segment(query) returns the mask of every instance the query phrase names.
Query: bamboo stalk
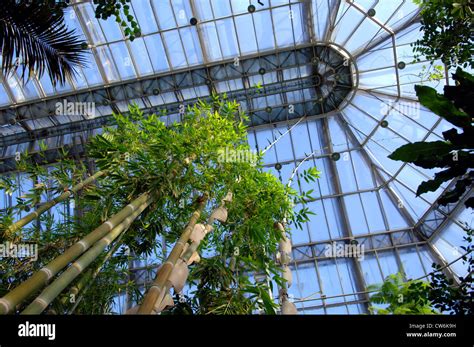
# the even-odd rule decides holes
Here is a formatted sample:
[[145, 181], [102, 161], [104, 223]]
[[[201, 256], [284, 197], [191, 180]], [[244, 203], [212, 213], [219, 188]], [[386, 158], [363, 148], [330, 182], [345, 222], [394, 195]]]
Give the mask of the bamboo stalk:
[[[164, 299], [167, 292], [168, 293], [172, 286], [172, 284], [167, 278], [165, 281], [164, 287], [158, 295], [157, 299], [156, 300], [154, 308], [158, 306], [159, 306]], [[183, 261], [187, 263], [187, 262], [194, 252], [197, 251], [199, 244], [198, 242], [192, 242], [188, 247], [181, 258]], [[153, 313], [154, 311], [150, 312]]]
[[[172, 287], [172, 283], [167, 279], [165, 280], [165, 284], [158, 296], [155, 303], [154, 309], [151, 313], [156, 312], [155, 308], [159, 306], [164, 299], [166, 295]], [[198, 250], [199, 244], [198, 242], [192, 242], [187, 248], [184, 252], [184, 253], [181, 257], [182, 260], [186, 263], [187, 263], [194, 252]], [[206, 228], [209, 226], [207, 224]]]
[[95, 260], [97, 259], [104, 250], [109, 245], [126, 230], [127, 230], [136, 218], [151, 204], [152, 199], [150, 198], [119, 224], [115, 227], [104, 237], [98, 241], [55, 280], [48, 286], [42, 292], [21, 314], [39, 314], [44, 311], [55, 298], [78, 276]]
[[[279, 294], [279, 299], [281, 310], [281, 314], [284, 315], [293, 314], [297, 314], [297, 310], [293, 303], [289, 302], [288, 297], [288, 286], [286, 282], [284, 282], [280, 285]], [[286, 234], [285, 228], [281, 222], [276, 222], [274, 225], [275, 229], [279, 230], [282, 234], [283, 238], [282, 239], [279, 246], [280, 250], [280, 263], [282, 266], [282, 268], [289, 265], [289, 259], [287, 255], [283, 253], [283, 249], [285, 244], [288, 240]]]
[[192, 242], [188, 247], [181, 258], [183, 261], [188, 262], [191, 257], [197, 250], [199, 246], [199, 243], [197, 242]]
[[[69, 294], [76, 296], [81, 293], [79, 298], [75, 299], [73, 305], [67, 312], [67, 314], [72, 314], [88, 290], [91, 286], [104, 265], [111, 257], [117, 250], [121, 244], [121, 240], [124, 234], [122, 233], [119, 238], [115, 241], [114, 245], [108, 250], [105, 256], [95, 268], [87, 271], [76, 284], [70, 289]], [[67, 296], [61, 301], [63, 305], [67, 304], [68, 297]]]
[[[74, 286], [70, 288], [67, 295], [64, 296], [60, 301], [61, 304], [63, 308], [67, 306], [68, 306], [69, 303], [73, 303], [77, 302], [76, 297], [83, 288], [87, 286], [88, 283], [90, 283], [93, 272], [93, 269], [90, 269], [84, 273], [79, 280]], [[70, 302], [71, 298], [71, 295], [74, 299], [74, 302]]]
[[166, 261], [162, 266], [155, 279], [152, 285], [146, 294], [142, 304], [139, 308], [137, 314], [151, 314], [160, 296], [164, 296], [162, 293], [168, 278], [181, 254], [185, 245], [189, 239], [189, 237], [201, 214], [205, 207], [208, 198], [207, 194], [200, 199], [198, 207], [193, 213], [188, 224], [181, 235], [179, 239], [176, 243]]
[[[197, 250], [201, 242], [191, 242], [186, 249], [180, 259], [187, 263], [192, 256]], [[172, 286], [172, 284], [167, 278], [165, 282], [164, 289], [160, 292], [154, 307], [158, 306], [165, 297], [166, 293], [168, 293]], [[206, 235], [213, 230], [212, 222], [213, 224], [215, 217], [213, 212], [209, 217], [207, 223], [205, 227]], [[223, 199], [221, 204], [215, 211], [220, 208], [224, 208], [226, 203], [232, 201], [232, 194], [228, 193], [226, 197]]]
[[5, 232], [8, 233], [13, 233], [20, 229], [26, 225], [57, 204], [69, 198], [73, 194], [79, 191], [86, 186], [92, 183], [101, 176], [105, 175], [105, 171], [99, 171], [82, 182], [76, 185], [69, 190], [63, 193], [59, 196], [54, 199], [47, 202], [42, 205], [37, 209], [31, 213], [16, 222], [7, 228]]
[[47, 284], [49, 280], [72, 261], [82, 254], [88, 249], [97, 241], [106, 235], [121, 222], [135, 211], [144, 203], [148, 201], [151, 197], [150, 193], [144, 193], [113, 216], [107, 221], [69, 248], [62, 254], [54, 259], [47, 265], [38, 271], [32, 276], [0, 299], [0, 314], [6, 314], [10, 312], [19, 304]]
[[[200, 243], [196, 242], [192, 242], [187, 248], [181, 258], [185, 263], [187, 263], [192, 255], [198, 248]], [[165, 296], [169, 291], [172, 287], [172, 283], [167, 279], [166, 278], [165, 284], [162, 291], [159, 294], [156, 300], [154, 308], [158, 306], [164, 300]], [[209, 227], [213, 228], [211, 227], [213, 226], [207, 225], [206, 228]]]

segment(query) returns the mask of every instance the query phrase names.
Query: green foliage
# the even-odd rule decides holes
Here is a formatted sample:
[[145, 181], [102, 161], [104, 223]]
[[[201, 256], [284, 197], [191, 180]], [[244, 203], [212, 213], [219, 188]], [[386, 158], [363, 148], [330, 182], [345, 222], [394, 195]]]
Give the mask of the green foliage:
[[124, 30], [125, 36], [130, 38], [131, 41], [140, 36], [141, 32], [138, 24], [135, 19], [131, 13], [130, 8], [130, 0], [95, 0], [92, 2], [96, 5], [95, 12], [96, 18], [106, 20], [112, 16], [114, 16], [116, 21]]
[[[434, 314], [438, 313], [431, 307], [431, 302], [429, 301], [430, 285], [428, 282], [420, 281], [410, 281], [404, 282], [402, 274], [398, 273], [388, 276], [382, 284], [369, 286], [367, 290], [377, 290], [378, 292], [370, 297], [370, 301], [372, 305], [368, 308], [371, 312], [379, 314]], [[387, 304], [387, 308], [378, 308], [372, 304]]]
[[[473, 230], [466, 226], [465, 230], [467, 234], [464, 238], [466, 245], [460, 247], [462, 251], [462, 261], [467, 265], [466, 276], [458, 278], [460, 284], [455, 284], [453, 280], [449, 278], [442, 272], [443, 268], [440, 264], [433, 263], [432, 266], [434, 270], [430, 275], [431, 282], [427, 282], [419, 280], [411, 280], [404, 282], [401, 274], [399, 273], [388, 276], [383, 284], [367, 286], [369, 291], [377, 291], [370, 299], [372, 305], [368, 308], [372, 312], [380, 314], [435, 314], [439, 312], [460, 315], [472, 315], [474, 312], [473, 298], [474, 294], [473, 276], [474, 266], [474, 257], [472, 253], [474, 249], [473, 242]], [[389, 304], [387, 308], [378, 308], [372, 304]]]
[[[237, 272], [220, 259], [220, 255], [203, 260], [192, 273], [192, 282], [197, 285], [194, 297], [192, 303], [194, 313], [199, 314], [251, 314], [257, 310], [263, 310], [268, 314], [275, 314], [276, 307], [272, 299], [269, 294], [269, 289], [266, 283], [262, 282], [252, 283], [249, 279], [248, 274]], [[248, 269], [258, 270], [258, 266], [255, 261], [249, 258], [239, 257], [241, 262], [250, 265]]]
[[429, 297], [434, 307], [438, 309], [442, 312], [447, 312], [451, 314], [464, 315], [474, 315], [474, 305], [473, 301], [474, 293], [474, 284], [473, 280], [474, 264], [474, 257], [472, 253], [474, 249], [473, 242], [473, 230], [469, 228], [465, 228], [467, 234], [464, 238], [466, 245], [460, 247], [463, 254], [462, 260], [467, 266], [466, 277], [459, 277], [459, 285], [454, 285], [453, 279], [448, 279], [445, 274], [440, 271], [441, 266], [435, 263], [432, 265], [435, 271], [431, 276], [431, 289]]
[[[1, 68], [4, 76], [15, 72], [21, 66], [21, 76], [24, 82], [27, 74], [26, 82], [35, 74], [39, 79], [47, 72], [53, 85], [57, 83], [64, 84], [68, 78], [74, 78], [77, 71], [77, 67], [84, 66], [86, 61], [85, 57], [88, 47], [86, 42], [82, 42], [73, 30], [68, 30], [64, 21], [64, 8], [69, 5], [65, 2], [60, 2], [53, 0], [32, 1], [28, 0], [2, 0], [0, 4], [0, 49], [2, 59]], [[141, 34], [140, 28], [131, 13], [130, 0], [94, 0], [96, 18], [106, 20], [113, 15], [117, 23], [123, 28], [125, 36], [132, 41]]]
[[[227, 205], [229, 215], [226, 224], [214, 224], [214, 229], [201, 244], [202, 261], [192, 265], [190, 279], [195, 291], [171, 313], [216, 314], [248, 314], [259, 311], [274, 315], [276, 308], [270, 293], [273, 283], [283, 283], [280, 270], [273, 258], [282, 236], [280, 231], [274, 228], [275, 221], [286, 221], [287, 230], [306, 221], [311, 213], [304, 205], [310, 198], [310, 192], [300, 195], [290, 187], [284, 185], [273, 175], [263, 170], [261, 153], [256, 161], [222, 160], [222, 150], [229, 147], [239, 151], [251, 151], [247, 142], [246, 115], [240, 112], [238, 103], [213, 98], [211, 103], [200, 102], [187, 108], [182, 120], [167, 127], [156, 114], [146, 115], [135, 106], [130, 106], [128, 116], [114, 115], [116, 126], [104, 129], [104, 133], [93, 138], [88, 145], [88, 157], [95, 161], [97, 169], [108, 172], [73, 197], [78, 215], [59, 218], [49, 213], [43, 214], [40, 219], [13, 235], [8, 235], [3, 232], [22, 213], [34, 210], [37, 205], [58, 195], [85, 178], [87, 171], [86, 163], [79, 163], [66, 157], [47, 169], [44, 165], [45, 153], [33, 154], [23, 153], [17, 165], [19, 170], [38, 183], [28, 192], [16, 193], [19, 188], [11, 178], [5, 177], [0, 181], [0, 188], [9, 194], [18, 194], [17, 204], [1, 216], [0, 242], [36, 242], [40, 248], [40, 259], [36, 262], [14, 258], [2, 263], [0, 294], [5, 294], [70, 246], [105, 221], [142, 193], [150, 191], [155, 195], [154, 201], [131, 226], [119, 241], [138, 259], [160, 253], [163, 238], [169, 248], [177, 240], [195, 208], [196, 199], [206, 192], [209, 196], [208, 204], [202, 214], [200, 222], [205, 222], [211, 212], [229, 192], [233, 192], [233, 201]], [[142, 298], [136, 282], [127, 276], [128, 257], [120, 250], [109, 259], [75, 310], [79, 314], [102, 314], [110, 312], [116, 294], [127, 292], [138, 303]], [[50, 312], [65, 313], [72, 307], [65, 292], [50, 306]], [[320, 173], [314, 168], [303, 173], [304, 179], [314, 181]], [[292, 210], [296, 203], [303, 205], [299, 212]], [[72, 286], [87, 278], [85, 272]], [[259, 274], [259, 280], [252, 280], [252, 274]], [[98, 258], [91, 269], [99, 263]]]
[[[421, 183], [417, 190], [417, 196], [430, 191], [435, 191], [445, 182], [458, 178], [454, 189], [446, 193], [438, 200], [439, 204], [444, 205], [458, 201], [465, 191], [471, 186], [474, 175], [473, 169], [474, 157], [474, 130], [472, 123], [474, 112], [472, 104], [474, 81], [474, 77], [458, 68], [453, 77], [456, 82], [456, 86], [445, 86], [444, 95], [438, 94], [435, 89], [425, 86], [415, 86], [420, 103], [464, 132], [460, 133], [454, 128], [443, 132], [444, 141], [410, 143], [400, 147], [388, 157], [392, 159], [409, 162], [426, 169], [441, 168], [442, 170], [436, 173], [433, 179]], [[474, 207], [474, 199], [470, 198], [466, 202], [467, 207]]]
[[[53, 166], [48, 170], [45, 164], [45, 146], [44, 149], [38, 153], [30, 154], [25, 151], [21, 156], [17, 166], [17, 170], [25, 174], [25, 179], [31, 182], [36, 182], [30, 189], [25, 191], [25, 187], [21, 187], [14, 176], [2, 176], [0, 179], [0, 190], [11, 196], [15, 196], [15, 205], [0, 216], [0, 220], [4, 220], [0, 225], [0, 243], [7, 241], [15, 242], [33, 237], [36, 226], [31, 223], [30, 227], [13, 235], [8, 235], [4, 232], [9, 225], [21, 215], [23, 216], [36, 208], [38, 204], [50, 199], [54, 196], [58, 196], [70, 187], [82, 180], [87, 171], [86, 166], [71, 159], [65, 158], [59, 163]], [[41, 222], [44, 223], [44, 228], [40, 238], [33, 241], [42, 243], [49, 242], [50, 238], [55, 238], [48, 233], [53, 230], [47, 228], [50, 223], [49, 219], [50, 215], [47, 213], [41, 217]], [[68, 227], [65, 223], [63, 226], [56, 226], [59, 228]], [[74, 223], [73, 219], [68, 222]]]
[[423, 65], [421, 70], [417, 77], [419, 77], [421, 85], [425, 81], [431, 82], [434, 81], [439, 81], [445, 78], [444, 70], [444, 66], [431, 64], [430, 66]]
[[[115, 115], [117, 127], [106, 129], [105, 133], [93, 139], [89, 146], [89, 153], [95, 160], [100, 169], [109, 171], [108, 177], [104, 179], [100, 196], [94, 197], [101, 200], [108, 196], [113, 196], [113, 206], [122, 206], [127, 201], [150, 189], [157, 197], [151, 209], [143, 215], [126, 236], [124, 241], [136, 255], [147, 254], [157, 247], [157, 235], [165, 235], [168, 243], [173, 244], [186, 224], [193, 210], [195, 198], [204, 192], [209, 192], [210, 202], [203, 214], [204, 221], [211, 211], [229, 191], [233, 193], [233, 201], [228, 207], [229, 217], [225, 225], [215, 226], [215, 230], [201, 243], [202, 250], [213, 255], [192, 267], [191, 277], [195, 282], [197, 290], [192, 300], [195, 313], [248, 313], [261, 309], [268, 313], [274, 313], [274, 304], [269, 295], [267, 282], [251, 283], [248, 276], [252, 272], [265, 272], [267, 277], [281, 282], [280, 271], [268, 255], [276, 253], [278, 243], [282, 236], [273, 226], [275, 221], [287, 220], [289, 224], [301, 225], [308, 217], [309, 211], [305, 208], [295, 214], [293, 207], [296, 201], [301, 202], [302, 198], [292, 189], [283, 185], [276, 177], [263, 171], [261, 155], [256, 163], [237, 161], [222, 161], [219, 153], [223, 149], [231, 147], [237, 151], [250, 151], [246, 138], [245, 115], [239, 112], [238, 103], [219, 100], [216, 96], [210, 104], [199, 102], [193, 106], [189, 106], [181, 122], [166, 127], [157, 115], [146, 116], [135, 106], [130, 106], [130, 116]], [[310, 170], [306, 177], [314, 180], [320, 172]]]
[[[425, 86], [415, 86], [415, 90], [419, 99], [420, 103], [428, 108], [436, 114], [442, 117], [454, 125], [462, 128], [471, 127], [471, 118], [462, 110], [457, 108], [455, 104], [448, 97], [438, 94], [435, 89]], [[455, 79], [459, 81], [460, 75], [456, 74]], [[462, 83], [469, 82], [465, 79], [462, 79]], [[458, 69], [458, 72], [463, 71]]]
[[17, 189], [17, 185], [16, 184], [10, 177], [6, 176], [0, 176], [0, 189], [4, 190], [4, 191], [7, 195], [12, 196], [13, 192]]
[[[48, 170], [44, 163], [46, 146], [42, 146], [42, 151], [35, 154], [22, 153], [21, 158], [17, 165], [17, 169], [24, 174], [21, 186], [13, 176], [3, 176], [0, 182], [0, 194], [6, 192], [10, 195], [16, 197], [16, 204], [0, 214], [0, 243], [32, 243], [37, 245], [39, 257], [36, 262], [29, 258], [5, 258], [0, 263], [0, 296], [2, 296], [25, 280], [50, 261], [62, 253], [100, 223], [100, 215], [95, 212], [102, 209], [95, 201], [90, 201], [81, 194], [75, 195], [75, 207], [80, 208], [86, 206], [79, 215], [73, 216], [67, 213], [67, 206], [71, 201], [65, 201], [57, 205], [55, 214], [47, 212], [21, 230], [12, 234], [5, 233], [6, 228], [21, 217], [34, 210], [38, 204], [57, 196], [84, 179], [88, 169], [85, 164], [68, 158], [68, 153], [62, 150], [62, 155], [66, 155], [58, 164], [50, 165]], [[36, 182], [29, 190], [25, 189], [25, 181]], [[86, 191], [93, 192], [97, 187], [91, 186]], [[57, 308], [58, 303], [54, 302], [53, 307]], [[117, 294], [108, 292], [112, 296]]]
[[263, 92], [263, 88], [262, 83], [260, 80], [259, 82], [257, 82], [254, 86], [256, 93], [259, 94]]
[[[109, 260], [100, 271], [96, 279], [90, 283], [90, 287], [84, 295], [80, 303], [74, 311], [75, 314], [100, 314], [109, 313], [116, 309], [113, 302], [117, 295], [127, 294], [132, 299], [137, 299], [141, 297], [138, 287], [136, 282], [129, 280], [128, 266], [130, 261], [132, 260], [130, 256], [125, 255], [122, 249]], [[67, 305], [63, 308], [69, 308], [73, 305]], [[100, 263], [100, 259], [94, 263]], [[91, 264], [92, 268], [95, 268], [94, 264]]]
[[74, 77], [78, 67], [85, 65], [86, 59], [84, 45], [79, 36], [75, 34], [74, 30], [68, 30], [65, 25], [63, 7], [53, 1], [28, 1], [2, 0], [0, 4], [0, 49], [2, 74], [6, 77], [15, 72], [21, 67], [21, 77], [24, 82], [36, 75], [39, 80], [46, 72], [54, 86], [59, 82], [62, 86], [66, 81], [66, 79]]
[[472, 31], [471, 33], [474, 5], [471, 0], [412, 0], [421, 7], [421, 29], [423, 36], [413, 44], [414, 50], [417, 53], [416, 58], [418, 62], [423, 55], [427, 60], [434, 62], [439, 59], [449, 67], [455, 66], [474, 67], [473, 52], [474, 54]]

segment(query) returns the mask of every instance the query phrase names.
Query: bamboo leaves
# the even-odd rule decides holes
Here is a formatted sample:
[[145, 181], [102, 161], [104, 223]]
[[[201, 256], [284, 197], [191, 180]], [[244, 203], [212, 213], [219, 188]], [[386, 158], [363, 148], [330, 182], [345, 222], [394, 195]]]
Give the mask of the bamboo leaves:
[[[57, 204], [69, 198], [72, 194], [77, 192], [86, 186], [94, 182], [98, 178], [106, 174], [104, 173], [106, 172], [100, 171], [95, 174], [84, 181], [75, 186], [70, 190], [65, 191], [64, 193], [52, 200], [47, 202], [40, 207], [36, 210], [25, 217], [21, 219], [7, 229], [7, 233], [12, 233], [18, 230]], [[44, 184], [40, 184], [35, 186], [35, 192], [26, 195], [25, 198], [29, 199], [28, 203], [34, 206], [39, 202], [39, 197], [44, 189], [45, 188]]]
[[108, 246], [127, 229], [138, 216], [148, 207], [152, 200], [149, 196], [147, 200], [135, 209], [103, 237], [99, 240], [66, 270], [35, 299], [22, 313], [25, 314], [38, 314], [42, 312], [81, 272], [95, 260], [96, 260], [103, 251]]
[[118, 226], [136, 210], [148, 201], [148, 205], [151, 198], [149, 194], [144, 194], [124, 208], [107, 222], [101, 225], [77, 243], [75, 244], [36, 273], [2, 298], [0, 300], [0, 314], [5, 314], [13, 310], [19, 304], [45, 285], [51, 278], [84, 252], [100, 239], [104, 237], [113, 229]]
[[429, 300], [430, 283], [418, 280], [414, 281], [404, 282], [402, 275], [399, 273], [388, 276], [382, 284], [369, 286], [367, 290], [377, 290], [378, 292], [371, 296], [371, 303], [376, 304], [386, 304], [387, 308], [380, 308], [373, 305], [369, 307], [370, 311], [379, 314], [437, 314], [436, 310], [432, 309]]
[[[253, 162], [240, 158], [221, 158], [222, 150], [249, 152], [244, 116], [235, 102], [223, 101], [216, 97], [210, 105], [202, 101], [194, 105], [187, 105], [181, 121], [166, 127], [158, 115], [145, 115], [135, 106], [131, 106], [129, 115], [114, 115], [118, 127], [105, 129], [103, 134], [92, 139], [88, 146], [88, 155], [94, 160], [99, 170], [108, 172], [93, 185], [86, 187], [77, 201], [86, 212], [74, 225], [72, 232], [82, 246], [63, 253], [40, 275], [25, 282], [22, 288], [31, 287], [15, 298], [7, 297], [5, 303], [9, 308], [17, 305], [42, 287], [69, 263], [75, 260], [75, 265], [61, 274], [25, 312], [37, 313], [46, 308], [44, 303], [54, 305], [58, 296], [70, 286], [83, 269], [97, 259], [107, 245], [105, 241], [123, 221], [148, 199], [150, 191], [154, 192], [154, 198], [147, 209], [142, 212], [123, 234], [122, 243], [137, 257], [145, 257], [157, 251], [163, 238], [174, 247], [167, 261], [163, 265], [154, 284], [142, 301], [139, 296], [135, 297], [140, 305], [139, 313], [148, 313], [170, 306], [164, 302], [171, 287], [180, 293], [188, 276], [197, 289], [188, 299], [190, 307], [197, 313], [251, 313], [257, 310], [274, 313], [276, 308], [269, 292], [272, 282], [251, 280], [251, 274], [260, 273], [279, 284], [285, 282], [272, 256], [278, 249], [278, 243], [284, 236], [282, 232], [273, 228], [274, 221], [287, 220], [289, 224], [301, 225], [311, 212], [307, 208], [294, 213], [293, 204], [309, 200], [311, 192], [301, 196], [289, 186], [285, 186], [273, 175], [263, 170], [261, 154], [257, 154], [257, 160]], [[118, 277], [111, 271], [102, 273], [95, 281], [110, 283]], [[68, 176], [57, 169], [58, 187], [68, 182]], [[314, 168], [304, 176], [313, 183], [319, 174]], [[121, 207], [139, 199], [141, 203], [123, 213]], [[77, 308], [81, 313], [96, 307], [83, 302]], [[204, 230], [193, 227], [204, 220], [209, 221]], [[106, 307], [111, 296], [109, 292], [100, 298]], [[205, 200], [198, 198], [203, 192], [207, 192]], [[92, 238], [86, 235], [95, 228]], [[121, 287], [107, 286], [108, 290]], [[200, 212], [196, 214], [196, 202]], [[209, 208], [222, 204], [216, 209]]]

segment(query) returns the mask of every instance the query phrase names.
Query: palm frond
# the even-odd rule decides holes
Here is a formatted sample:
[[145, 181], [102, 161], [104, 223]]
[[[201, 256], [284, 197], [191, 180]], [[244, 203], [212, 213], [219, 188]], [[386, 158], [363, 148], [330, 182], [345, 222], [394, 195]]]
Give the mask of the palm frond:
[[24, 83], [27, 75], [26, 83], [35, 73], [40, 79], [46, 71], [54, 86], [58, 81], [62, 86], [68, 78], [73, 78], [77, 73], [77, 67], [84, 66], [86, 61], [85, 56], [86, 50], [85, 43], [75, 34], [74, 30], [69, 30], [64, 21], [63, 9], [34, 1], [30, 3], [28, 1], [2, 0], [0, 4], [0, 47], [2, 58], [2, 71], [5, 76], [15, 72], [21, 66], [22, 70], [21, 76]]

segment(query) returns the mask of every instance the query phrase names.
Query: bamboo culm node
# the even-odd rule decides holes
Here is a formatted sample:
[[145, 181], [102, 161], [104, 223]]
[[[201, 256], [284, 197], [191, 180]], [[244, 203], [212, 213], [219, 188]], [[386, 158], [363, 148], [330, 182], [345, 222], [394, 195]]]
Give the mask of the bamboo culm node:
[[151, 198], [146, 202], [142, 204], [142, 205], [115, 227], [104, 237], [98, 241], [86, 252], [43, 291], [21, 314], [39, 314], [44, 311], [51, 302], [78, 276], [95, 260], [96, 260], [105, 249], [109, 245], [126, 230], [128, 229], [133, 222], [150, 204], [152, 200]]
[[199, 202], [198, 208], [193, 213], [188, 224], [173, 248], [170, 254], [158, 273], [150, 289], [146, 294], [144, 299], [138, 310], [137, 314], [151, 314], [156, 304], [160, 297], [161, 292], [163, 291], [170, 274], [173, 269], [183, 250], [185, 245], [188, 241], [194, 227], [198, 221], [202, 212], [206, 205], [209, 196], [206, 194], [198, 200]]
[[104, 171], [99, 171], [82, 182], [76, 185], [70, 189], [66, 189], [64, 193], [54, 199], [49, 201], [45, 203], [37, 209], [13, 224], [6, 229], [6, 234], [11, 234], [19, 230], [26, 225], [35, 219], [40, 217], [39, 216], [53, 207], [57, 204], [68, 199], [72, 195], [92, 183], [100, 177], [105, 175], [107, 173]]
[[108, 234], [113, 229], [140, 207], [144, 203], [148, 201], [151, 197], [150, 193], [144, 193], [113, 216], [78, 242], [69, 248], [62, 254], [56, 258], [17, 287], [0, 299], [0, 314], [7, 314], [13, 310], [17, 305], [23, 302], [48, 283], [51, 278], [86, 251], [96, 242]]

